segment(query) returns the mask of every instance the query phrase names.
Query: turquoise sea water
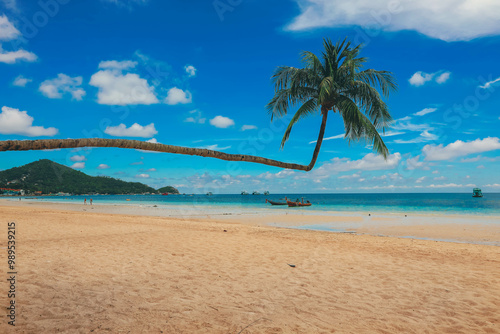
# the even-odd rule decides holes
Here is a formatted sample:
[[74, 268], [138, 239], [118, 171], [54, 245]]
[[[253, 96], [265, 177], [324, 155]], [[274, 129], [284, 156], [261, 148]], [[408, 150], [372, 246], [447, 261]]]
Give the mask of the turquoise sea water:
[[312, 207], [294, 209], [302, 212], [313, 211], [371, 212], [422, 213], [457, 214], [473, 215], [500, 216], [500, 193], [486, 193], [483, 198], [473, 198], [471, 193], [449, 193], [401, 194], [391, 193], [389, 194], [310, 194], [304, 195], [294, 194], [248, 195], [215, 195], [211, 196], [201, 195], [113, 195], [79, 196], [61, 197], [63, 196], [43, 197], [43, 201], [77, 203], [83, 203], [84, 198], [93, 199], [95, 204], [157, 205], [162, 207], [167, 206], [190, 206], [199, 210], [211, 208], [230, 210], [257, 210], [261, 209], [284, 210], [292, 210], [285, 206], [273, 206], [265, 203], [265, 199], [279, 201], [286, 196], [293, 201], [302, 197], [312, 203]]

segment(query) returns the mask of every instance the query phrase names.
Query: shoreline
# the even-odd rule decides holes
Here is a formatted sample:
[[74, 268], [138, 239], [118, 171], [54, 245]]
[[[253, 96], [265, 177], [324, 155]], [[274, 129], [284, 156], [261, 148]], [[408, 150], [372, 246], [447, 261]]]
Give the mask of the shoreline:
[[[355, 234], [268, 227], [265, 220], [240, 222], [230, 219], [200, 219], [144, 216], [72, 210], [58, 210], [48, 205], [8, 205], [0, 202], [0, 213], [4, 220], [16, 222], [17, 261], [18, 271], [16, 287], [21, 293], [16, 298], [16, 331], [32, 333], [77, 332], [186, 333], [239, 333], [247, 326], [245, 333], [489, 333], [499, 333], [499, 308], [500, 247]], [[0, 248], [6, 248], [7, 228], [0, 230]], [[305, 217], [289, 215], [286, 219], [298, 223]], [[7, 321], [1, 321], [0, 332], [9, 332]], [[7, 294], [1, 293], [0, 304], [7, 305]], [[7, 263], [6, 251], [0, 253], [0, 262]], [[0, 291], [7, 291], [7, 281], [1, 280]]]
[[431, 214], [427, 213], [415, 214], [405, 214], [388, 212], [382, 213], [373, 213], [369, 216], [364, 212], [360, 213], [337, 211], [317, 211], [305, 209], [298, 211], [294, 208], [277, 211], [270, 208], [263, 208], [259, 210], [249, 209], [245, 210], [239, 209], [232, 212], [231, 208], [202, 208], [190, 206], [175, 207], [146, 205], [136, 203], [123, 205], [115, 204], [102, 204], [86, 205], [74, 203], [60, 203], [40, 201], [16, 201], [0, 199], [0, 206], [28, 207], [78, 212], [86, 212], [143, 217], [156, 217], [199, 220], [215, 222], [220, 221], [258, 226], [266, 226], [293, 229], [323, 231], [331, 233], [351, 233], [378, 236], [428, 240], [500, 246], [500, 217], [496, 216], [458, 215]]

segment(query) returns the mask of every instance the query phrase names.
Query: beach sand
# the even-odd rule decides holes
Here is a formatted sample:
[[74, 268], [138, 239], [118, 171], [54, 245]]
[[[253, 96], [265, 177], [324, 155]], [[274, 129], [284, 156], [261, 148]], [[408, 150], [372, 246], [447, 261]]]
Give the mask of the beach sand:
[[[6, 272], [7, 221], [16, 221], [17, 270], [16, 293], [16, 327], [7, 326], [6, 308], [0, 324], [0, 333], [236, 333], [500, 333], [500, 248], [496, 246], [388, 237], [364, 234], [335, 233], [271, 227], [266, 225], [267, 217], [256, 217], [199, 219], [110, 214], [79, 206], [71, 207], [72, 211], [57, 209], [50, 205], [1, 202], [0, 265], [4, 273], [0, 285], [0, 305], [8, 306]], [[463, 227], [456, 237], [479, 241], [485, 237], [497, 242], [498, 226], [483, 225], [479, 236]], [[301, 225], [305, 216], [302, 221], [296, 217], [287, 219]], [[401, 235], [412, 234], [399, 225]], [[396, 224], [380, 224], [382, 229]]]

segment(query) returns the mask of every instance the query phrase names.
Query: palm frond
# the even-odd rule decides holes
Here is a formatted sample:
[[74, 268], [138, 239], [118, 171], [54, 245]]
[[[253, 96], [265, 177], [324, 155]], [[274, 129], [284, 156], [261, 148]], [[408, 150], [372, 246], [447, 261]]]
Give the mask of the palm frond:
[[301, 119], [311, 115], [317, 112], [318, 110], [317, 98], [312, 98], [303, 104], [297, 111], [294, 115], [289, 124], [286, 130], [282, 139], [281, 146], [282, 149], [289, 138], [291, 131], [294, 125]]
[[345, 131], [345, 136], [349, 142], [364, 140], [373, 144], [373, 150], [382, 155], [386, 159], [387, 159], [389, 152], [383, 140], [374, 125], [359, 109], [355, 102], [347, 97], [341, 96], [337, 105], [337, 107], [344, 121]]

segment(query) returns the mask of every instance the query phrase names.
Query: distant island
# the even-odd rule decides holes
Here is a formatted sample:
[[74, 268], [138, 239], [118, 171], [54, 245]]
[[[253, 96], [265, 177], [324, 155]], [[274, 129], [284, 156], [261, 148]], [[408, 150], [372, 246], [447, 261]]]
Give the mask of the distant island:
[[163, 193], [176, 194], [180, 193], [177, 189], [171, 186], [164, 187], [157, 190], [144, 184], [137, 182], [128, 182], [105, 176], [101, 176], [93, 177], [81, 172], [47, 159], [43, 159], [20, 167], [15, 167], [4, 171], [0, 171], [0, 194], [23, 195], [27, 195], [70, 194], [74, 195], [89, 194], [158, 194]]

